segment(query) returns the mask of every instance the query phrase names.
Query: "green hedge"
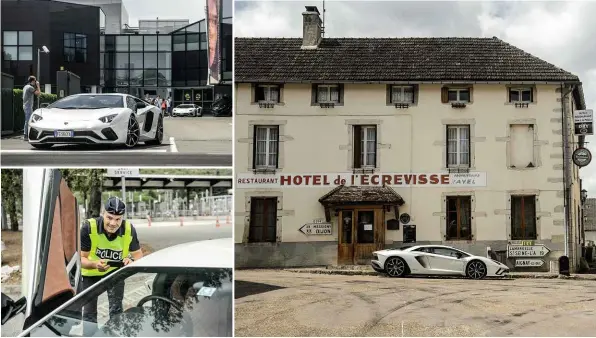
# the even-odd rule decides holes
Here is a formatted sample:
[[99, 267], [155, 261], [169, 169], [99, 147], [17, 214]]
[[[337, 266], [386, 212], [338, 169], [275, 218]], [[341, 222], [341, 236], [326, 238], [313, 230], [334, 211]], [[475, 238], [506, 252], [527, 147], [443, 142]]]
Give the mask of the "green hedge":
[[[25, 117], [23, 107], [23, 89], [13, 89], [13, 107], [14, 111], [15, 127], [16, 131], [22, 130], [25, 121]], [[54, 94], [47, 94], [42, 92], [39, 96], [41, 103], [52, 103], [58, 100], [58, 96]], [[34, 102], [34, 106], [33, 110], [37, 109], [37, 97]]]

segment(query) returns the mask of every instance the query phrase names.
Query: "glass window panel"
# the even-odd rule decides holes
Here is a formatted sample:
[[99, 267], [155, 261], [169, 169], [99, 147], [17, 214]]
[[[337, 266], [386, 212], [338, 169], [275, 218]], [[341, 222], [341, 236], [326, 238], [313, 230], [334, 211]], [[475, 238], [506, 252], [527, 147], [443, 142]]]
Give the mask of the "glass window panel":
[[186, 45], [187, 50], [199, 50], [200, 48], [199, 38], [199, 34], [187, 34]]
[[130, 75], [129, 79], [131, 87], [132, 86], [141, 86], [143, 82], [143, 70], [141, 69], [137, 69], [133, 70], [130, 70]]
[[157, 51], [157, 45], [158, 41], [157, 40], [157, 36], [145, 36], [144, 39], [144, 50], [147, 51]]
[[77, 41], [68, 37], [68, 34], [65, 34], [64, 45], [64, 47], [75, 47], [75, 43]]
[[128, 68], [129, 60], [129, 53], [116, 53], [116, 65], [115, 63], [116, 68]]
[[86, 35], [81, 34], [77, 34], [76, 37], [76, 47], [79, 48], [87, 48], [87, 39]]
[[158, 54], [158, 67], [161, 69], [167, 68], [171, 68], [172, 64], [171, 63], [171, 53], [167, 52], [168, 53], [162, 52]]
[[74, 62], [76, 53], [75, 52], [75, 48], [64, 48], [64, 58], [66, 62]]
[[160, 51], [171, 51], [171, 47], [172, 39], [170, 35], [160, 35], [158, 40], [159, 44], [158, 49]]
[[128, 45], [128, 36], [116, 36], [116, 50], [119, 51], [128, 51], [129, 46]]
[[[3, 45], [7, 46], [10, 45], [17, 45], [18, 43], [18, 32], [14, 31], [4, 31], [3, 34]], [[15, 52], [15, 58], [14, 58], [16, 61], [16, 54]]]
[[527, 102], [531, 102], [531, 90], [526, 90], [522, 91], [522, 101]]
[[144, 77], [144, 85], [147, 86], [157, 86], [157, 69], [145, 69], [143, 73]]
[[151, 68], [157, 68], [158, 66], [157, 57], [157, 53], [144, 53], [144, 67], [142, 67], [146, 69]]
[[117, 70], [116, 73], [116, 85], [119, 86], [128, 86], [129, 84], [129, 71], [127, 70]]
[[470, 97], [469, 92], [468, 90], [463, 90], [459, 92], [459, 99], [460, 101], [469, 102]]
[[188, 32], [199, 32], [200, 30], [199, 23], [197, 23], [187, 27], [186, 30]]
[[[186, 53], [186, 61], [185, 63], [187, 68], [199, 68], [200, 66], [200, 57], [198, 52], [190, 51]], [[207, 65], [203, 65], [204, 68]]]
[[208, 31], [206, 29], [206, 20], [202, 20], [199, 22], [200, 32], [204, 32]]
[[19, 39], [18, 41], [19, 45], [31, 45], [33, 44], [32, 37], [32, 32], [30, 31], [20, 31], [19, 34]]
[[158, 85], [161, 86], [170, 86], [171, 84], [171, 70], [159, 70], [158, 75]]
[[143, 53], [130, 53], [130, 63], [129, 61], [130, 67], [128, 68], [135, 68], [139, 69], [143, 68]]
[[105, 51], [110, 51], [108, 52], [115, 51], [115, 36], [105, 36]]
[[519, 91], [515, 90], [510, 90], [510, 100], [511, 102], [515, 102], [519, 101]]
[[451, 101], [456, 101], [458, 100], [457, 95], [457, 91], [453, 90], [449, 90], [448, 93], [448, 100]]
[[86, 61], [86, 55], [87, 57], [86, 49], [75, 49], [75, 62], [80, 63], [85, 63]]
[[143, 36], [130, 36], [130, 51], [142, 51], [143, 49]]
[[7, 60], [18, 60], [18, 56], [17, 54], [18, 50], [17, 47], [3, 47], [4, 59]]

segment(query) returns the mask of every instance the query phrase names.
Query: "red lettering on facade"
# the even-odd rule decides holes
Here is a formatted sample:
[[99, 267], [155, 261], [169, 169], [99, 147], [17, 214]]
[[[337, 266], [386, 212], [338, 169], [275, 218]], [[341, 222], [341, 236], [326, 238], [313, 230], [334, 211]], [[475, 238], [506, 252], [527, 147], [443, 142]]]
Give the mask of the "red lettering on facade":
[[438, 175], [434, 174], [433, 174], [431, 175], [430, 176], [430, 183], [431, 185], [435, 185], [439, 183], [439, 179]]
[[449, 183], [449, 176], [448, 174], [445, 174], [441, 175], [441, 184], [443, 184], [448, 185]]
[[320, 185], [321, 175], [313, 175], [313, 185], [318, 185], [316, 186]]
[[383, 185], [391, 185], [391, 175], [383, 175], [382, 178]]
[[291, 183], [292, 177], [289, 175], [281, 175], [280, 178], [280, 185], [291, 185]]
[[374, 185], [378, 185], [379, 183], [379, 176], [377, 175], [372, 175], [371, 179], [371, 183]]
[[361, 184], [364, 185], [369, 185], [369, 179], [368, 175], [361, 175]]
[[394, 184], [397, 185], [401, 185], [402, 183], [402, 175], [394, 175]]
[[428, 183], [427, 175], [425, 174], [421, 174], [418, 179], [418, 183], [422, 185], [424, 185]]
[[298, 176], [294, 176], [293, 181], [294, 185], [301, 185], [303, 180], [303, 177], [299, 175]]
[[328, 176], [327, 175], [323, 175], [324, 183], [324, 185], [330, 185], [330, 183], [328, 179]]

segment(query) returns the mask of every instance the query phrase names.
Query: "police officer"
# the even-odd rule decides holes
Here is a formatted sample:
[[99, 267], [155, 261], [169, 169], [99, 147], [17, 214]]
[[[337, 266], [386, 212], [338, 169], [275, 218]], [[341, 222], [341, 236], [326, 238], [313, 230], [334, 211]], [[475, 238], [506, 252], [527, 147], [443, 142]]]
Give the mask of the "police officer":
[[[128, 221], [123, 219], [125, 211], [125, 204], [118, 197], [110, 197], [105, 204], [105, 210], [102, 217], [87, 219], [81, 227], [81, 251], [82, 273], [82, 288], [87, 289], [118, 268], [110, 265], [108, 261], [121, 261], [125, 266], [143, 257], [136, 231], [132, 224]], [[123, 281], [108, 289], [109, 312], [110, 318], [123, 312], [124, 283]], [[83, 307], [83, 317], [85, 321], [97, 323], [97, 297]]]

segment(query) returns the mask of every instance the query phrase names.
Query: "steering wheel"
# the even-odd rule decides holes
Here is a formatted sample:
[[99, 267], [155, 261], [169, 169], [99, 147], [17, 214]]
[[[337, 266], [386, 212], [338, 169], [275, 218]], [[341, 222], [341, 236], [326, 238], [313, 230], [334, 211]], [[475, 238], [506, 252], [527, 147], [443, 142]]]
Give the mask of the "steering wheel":
[[161, 300], [167, 303], [168, 303], [173, 307], [180, 312], [183, 312], [183, 310], [179, 305], [179, 304], [172, 300], [168, 298], [162, 296], [156, 295], [149, 295], [144, 297], [137, 303], [137, 307], [142, 307], [143, 304], [150, 300], [155, 299]]

